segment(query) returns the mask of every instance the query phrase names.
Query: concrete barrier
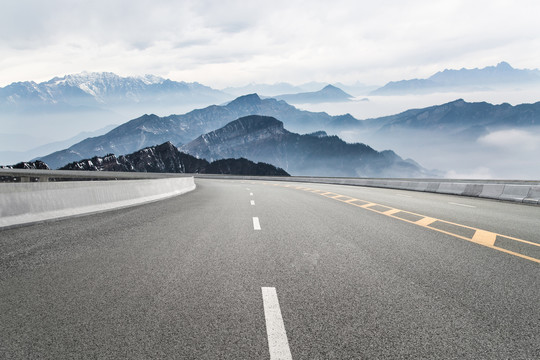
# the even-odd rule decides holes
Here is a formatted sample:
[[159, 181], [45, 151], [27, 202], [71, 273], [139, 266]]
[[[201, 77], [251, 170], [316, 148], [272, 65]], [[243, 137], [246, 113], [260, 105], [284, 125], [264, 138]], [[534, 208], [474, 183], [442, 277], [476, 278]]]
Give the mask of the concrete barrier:
[[482, 198], [499, 199], [502, 194], [504, 190], [505, 185], [503, 184], [483, 184], [482, 186], [482, 190], [478, 196]]
[[524, 204], [525, 203], [539, 205], [540, 205], [540, 186], [532, 186], [529, 191], [530, 192], [526, 195], [528, 196], [523, 199]]
[[426, 190], [424, 191], [429, 192], [438, 192], [438, 189], [440, 185], [440, 183], [436, 182], [429, 182], [427, 185]]
[[0, 228], [52, 219], [97, 212], [131, 206], [179, 195], [195, 189], [194, 177], [183, 177], [145, 180], [77, 181], [49, 183], [10, 183], [0, 184]]
[[540, 182], [536, 181], [502, 180], [462, 180], [440, 179], [377, 179], [355, 178], [330, 178], [299, 176], [287, 177], [268, 177], [246, 176], [216, 175], [195, 175], [196, 177], [205, 178], [280, 181], [348, 185], [396, 189], [403, 190], [429, 192], [462, 196], [487, 198], [492, 199], [527, 203], [528, 204], [540, 205]]
[[466, 186], [464, 190], [460, 195], [474, 197], [478, 197], [482, 191], [483, 189], [483, 185], [481, 184], [466, 184]]
[[465, 191], [467, 184], [459, 183], [443, 183], [441, 184], [440, 184], [436, 192], [439, 193], [455, 195], [461, 195]]
[[530, 186], [522, 185], [505, 185], [502, 193], [499, 198], [501, 200], [507, 200], [511, 201], [522, 202], [527, 196], [530, 190]]

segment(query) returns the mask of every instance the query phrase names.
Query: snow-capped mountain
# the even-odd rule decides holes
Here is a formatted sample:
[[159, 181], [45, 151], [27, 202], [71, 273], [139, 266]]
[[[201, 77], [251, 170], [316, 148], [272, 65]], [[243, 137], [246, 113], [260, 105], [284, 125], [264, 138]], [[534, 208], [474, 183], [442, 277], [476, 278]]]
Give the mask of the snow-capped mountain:
[[153, 102], [165, 105], [172, 102], [189, 103], [222, 101], [228, 98], [226, 94], [198, 83], [177, 82], [152, 75], [147, 75], [139, 77], [123, 77], [109, 72], [95, 73], [84, 72], [54, 78], [46, 82], [38, 83], [31, 81], [13, 83], [0, 89], [0, 106], [14, 107], [21, 106], [41, 106], [49, 104], [62, 104], [74, 106], [79, 106], [83, 105], [90, 106], [94, 105], [104, 107], [120, 105], [125, 106]]
[[[55, 78], [39, 83], [33, 81], [15, 82], [0, 89], [0, 115], [1, 131], [3, 135], [16, 134], [28, 134], [27, 139], [14, 145], [8, 145], [0, 142], [0, 164], [12, 160], [2, 156], [1, 152], [24, 152], [41, 145], [66, 139], [84, 131], [93, 131], [113, 123], [118, 124], [146, 113], [166, 114], [186, 112], [193, 109], [233, 100], [229, 95], [198, 83], [179, 82], [151, 75], [136, 77], [123, 77], [110, 72], [96, 73], [85, 72]], [[38, 135], [41, 141], [35, 144], [31, 138]]]

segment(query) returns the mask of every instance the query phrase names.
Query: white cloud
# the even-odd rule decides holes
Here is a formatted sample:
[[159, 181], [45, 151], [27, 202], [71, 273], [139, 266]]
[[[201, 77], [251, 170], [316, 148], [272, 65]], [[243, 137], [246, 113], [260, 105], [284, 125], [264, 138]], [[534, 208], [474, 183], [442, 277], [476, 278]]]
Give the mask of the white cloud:
[[479, 167], [468, 171], [458, 170], [459, 171], [454, 170], [450, 170], [445, 174], [445, 178], [454, 179], [492, 179], [493, 177], [492, 172], [489, 168], [485, 167]]
[[540, 134], [536, 134], [532, 132], [518, 129], [510, 129], [508, 130], [501, 130], [493, 132], [479, 138], [478, 141], [481, 144], [506, 150], [511, 152], [520, 151], [534, 151], [540, 149]]
[[529, 0], [430, 1], [426, 0], [392, 1], [382, 0], [377, 2], [348, 0], [321, 1], [203, 0], [96, 0], [92, 1], [62, 0], [5, 0], [0, 13], [0, 86], [19, 80], [45, 80], [55, 75], [68, 72], [105, 70], [134, 75], [159, 71], [158, 75], [183, 76], [174, 80], [198, 81], [216, 86], [264, 81], [269, 82], [286, 81], [297, 83], [314, 80], [330, 82], [363, 82], [379, 84], [404, 78], [425, 77], [443, 68], [482, 67], [504, 60], [517, 67], [537, 67], [540, 62], [540, 37], [536, 14], [540, 13], [540, 2]]

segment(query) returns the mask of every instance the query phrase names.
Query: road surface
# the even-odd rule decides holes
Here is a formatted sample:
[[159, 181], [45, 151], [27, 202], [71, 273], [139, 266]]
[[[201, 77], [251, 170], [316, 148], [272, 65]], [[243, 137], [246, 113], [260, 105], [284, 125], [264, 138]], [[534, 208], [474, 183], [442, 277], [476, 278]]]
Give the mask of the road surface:
[[444, 358], [449, 359], [540, 359], [540, 207], [478, 199], [405, 191], [345, 186], [258, 181], [208, 180], [197, 179], [197, 190], [181, 196], [136, 207], [32, 225], [0, 231], [0, 359], [57, 359], [61, 358], [144, 359], [352, 359]]

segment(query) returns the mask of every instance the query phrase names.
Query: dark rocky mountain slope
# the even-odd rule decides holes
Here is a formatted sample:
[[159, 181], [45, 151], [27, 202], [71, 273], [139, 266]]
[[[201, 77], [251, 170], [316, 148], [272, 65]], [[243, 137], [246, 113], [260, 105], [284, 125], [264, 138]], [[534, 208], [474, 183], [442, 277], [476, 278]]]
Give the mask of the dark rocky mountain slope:
[[50, 170], [49, 166], [45, 163], [41, 161], [37, 160], [38, 161], [28, 162], [20, 162], [14, 165], [0, 166], [0, 168], [7, 169], [23, 169], [46, 170]]
[[261, 163], [255, 163], [246, 159], [224, 159], [210, 163], [204, 159], [197, 158], [179, 151], [172, 143], [168, 142], [160, 145], [145, 148], [130, 154], [117, 157], [112, 153], [103, 157], [95, 157], [71, 163], [64, 166], [61, 170], [113, 171], [138, 172], [183, 173], [224, 174], [239, 175], [266, 176], [289, 176], [289, 174], [283, 170], [275, 167], [269, 164]]

